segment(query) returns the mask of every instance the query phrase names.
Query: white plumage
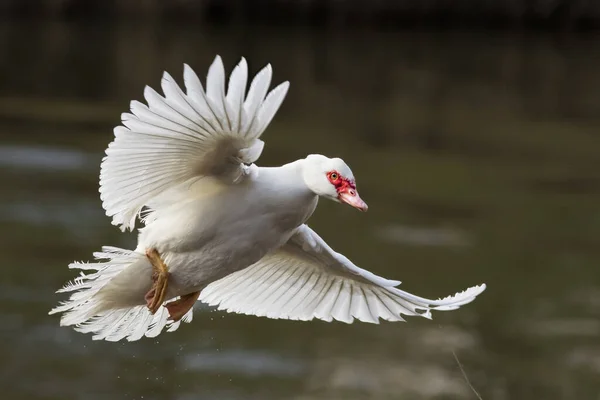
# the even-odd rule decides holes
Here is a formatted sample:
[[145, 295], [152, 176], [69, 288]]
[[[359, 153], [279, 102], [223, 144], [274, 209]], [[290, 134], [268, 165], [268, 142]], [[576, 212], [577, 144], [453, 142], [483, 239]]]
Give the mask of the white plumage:
[[86, 271], [58, 292], [72, 292], [70, 298], [50, 312], [62, 312], [61, 325], [72, 326], [82, 332], [94, 334], [94, 338], [115, 341], [125, 338], [129, 341], [158, 335], [165, 327], [170, 331], [177, 329], [181, 321], [191, 322], [193, 310], [189, 309], [180, 320], [171, 321], [166, 306], [152, 314], [146, 305], [145, 294], [153, 288], [152, 265], [145, 253], [149, 249], [156, 249], [170, 272], [163, 305], [200, 291], [200, 300], [228, 311], [280, 319], [340, 321], [349, 323], [356, 319], [377, 324], [379, 320], [402, 321], [402, 315], [431, 317], [431, 310], [452, 310], [470, 302], [486, 288], [484, 284], [440, 300], [431, 300], [412, 295], [395, 287], [401, 282], [382, 278], [360, 268], [328, 246], [306, 223], [321, 196], [366, 211], [366, 204], [359, 198], [351, 169], [340, 159], [314, 155], [273, 169], [254, 165], [265, 146], [260, 137], [278, 110], [288, 90], [288, 81], [269, 91], [272, 74], [271, 66], [264, 67], [253, 79], [247, 93], [248, 69], [244, 59], [232, 70], [227, 87], [223, 63], [218, 55], [208, 71], [205, 90], [196, 74], [186, 64], [184, 68], [185, 94], [171, 76], [165, 73], [161, 83], [164, 97], [147, 87], [143, 93], [148, 105], [135, 101], [131, 102], [131, 113], [122, 114], [123, 125], [114, 129], [115, 139], [108, 147], [101, 166], [100, 193], [107, 214], [121, 230], [134, 229], [137, 217], [145, 224], [140, 230], [137, 248], [133, 251], [106, 247], [95, 255], [97, 263], [72, 263], [70, 267]]

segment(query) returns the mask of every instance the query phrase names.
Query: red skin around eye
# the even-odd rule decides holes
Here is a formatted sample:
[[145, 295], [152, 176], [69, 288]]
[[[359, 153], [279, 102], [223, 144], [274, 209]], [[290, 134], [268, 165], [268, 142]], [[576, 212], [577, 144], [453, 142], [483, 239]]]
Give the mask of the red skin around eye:
[[[338, 193], [341, 193], [356, 189], [355, 182], [346, 178], [342, 177], [337, 171], [331, 171], [327, 173], [328, 180], [335, 186]], [[335, 180], [331, 178], [333, 174], [337, 175]]]

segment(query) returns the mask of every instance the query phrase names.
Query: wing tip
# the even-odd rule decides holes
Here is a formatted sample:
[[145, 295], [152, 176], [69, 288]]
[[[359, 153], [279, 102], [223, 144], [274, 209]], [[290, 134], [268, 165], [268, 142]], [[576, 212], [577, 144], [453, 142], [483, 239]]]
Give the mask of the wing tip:
[[173, 77], [169, 72], [165, 70], [162, 75], [161, 79], [161, 83], [162, 82], [170, 83], [175, 81]]
[[189, 73], [195, 73], [192, 67], [187, 63], [183, 63], [183, 70], [184, 76]]
[[152, 98], [157, 96], [162, 98], [158, 92], [150, 86], [148, 85], [146, 85], [144, 86], [143, 95], [147, 102], [150, 102]]
[[280, 91], [282, 92], [281, 97], [282, 95], [282, 102], [287, 95], [290, 85], [290, 81], [284, 81], [275, 87], [271, 92]]
[[215, 69], [217, 69], [221, 71], [224, 71], [224, 66], [223, 61], [220, 55], [218, 53], [215, 57], [208, 70], [208, 76], [212, 75], [211, 74], [211, 71], [215, 71]]
[[453, 310], [472, 302], [478, 296], [484, 291], [486, 290], [487, 286], [484, 282], [482, 284], [473, 286], [466, 289], [453, 295], [448, 296], [442, 299], [440, 299], [436, 302], [437, 304], [431, 309], [440, 310]]
[[238, 61], [238, 66], [242, 67], [243, 68], [245, 67], [247, 70], [247, 61], [243, 55], [240, 59], [239, 63]]

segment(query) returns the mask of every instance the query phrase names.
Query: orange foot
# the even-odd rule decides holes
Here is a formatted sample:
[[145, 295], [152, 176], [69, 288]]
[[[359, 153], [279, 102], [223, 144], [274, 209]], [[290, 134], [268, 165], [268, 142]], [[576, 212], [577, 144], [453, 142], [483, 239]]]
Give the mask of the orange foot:
[[165, 299], [169, 274], [167, 266], [160, 257], [160, 255], [156, 249], [149, 249], [145, 252], [147, 257], [151, 263], [153, 268], [152, 277], [153, 284], [151, 288], [145, 296], [146, 304], [152, 315], [155, 314]]
[[197, 291], [180, 297], [179, 299], [168, 303], [164, 306], [168, 309], [170, 315], [169, 319], [176, 322], [180, 320], [193, 306], [199, 297], [201, 291]]

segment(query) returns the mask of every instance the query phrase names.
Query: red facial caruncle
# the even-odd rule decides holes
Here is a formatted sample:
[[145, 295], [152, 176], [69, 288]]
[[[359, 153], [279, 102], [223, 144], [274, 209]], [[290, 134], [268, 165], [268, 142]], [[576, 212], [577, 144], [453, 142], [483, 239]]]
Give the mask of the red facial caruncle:
[[356, 189], [355, 181], [344, 177], [340, 173], [335, 170], [327, 172], [326, 174], [329, 181], [335, 187], [338, 194], [338, 198], [340, 201], [350, 205], [362, 211], [367, 211], [368, 207], [366, 203], [360, 198]]
[[327, 173], [327, 176], [330, 182], [335, 186], [338, 193], [343, 192], [349, 190], [355, 191], [356, 189], [355, 181], [344, 178], [338, 172], [334, 170]]

